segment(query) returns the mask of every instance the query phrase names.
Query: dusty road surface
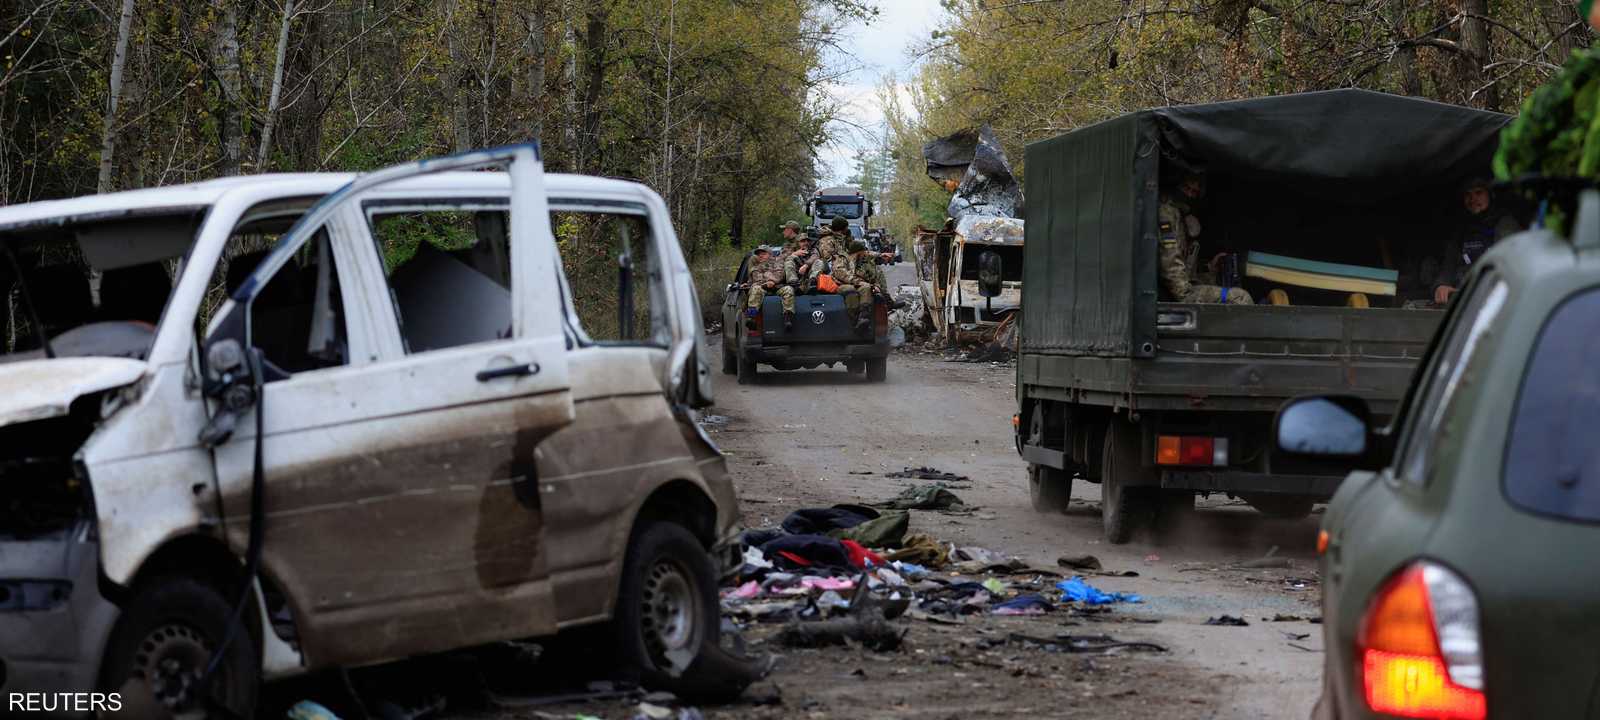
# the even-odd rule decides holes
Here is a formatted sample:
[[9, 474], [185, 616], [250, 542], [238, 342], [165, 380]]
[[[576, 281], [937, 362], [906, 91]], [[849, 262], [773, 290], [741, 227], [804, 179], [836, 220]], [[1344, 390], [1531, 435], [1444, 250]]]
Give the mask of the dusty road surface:
[[[1061, 555], [1095, 554], [1108, 572], [1136, 571], [1137, 577], [1092, 576], [1088, 579], [1102, 591], [1138, 593], [1145, 599], [1093, 617], [1065, 610], [1030, 619], [971, 615], [959, 626], [902, 617], [905, 644], [899, 651], [877, 652], [859, 648], [789, 649], [772, 641], [778, 625], [753, 624], [745, 633], [757, 649], [779, 655], [776, 672], [746, 694], [763, 703], [701, 709], [711, 718], [961, 718], [1000, 717], [1167, 718], [1305, 718], [1316, 700], [1322, 660], [1317, 577], [1312, 546], [1318, 516], [1298, 521], [1269, 520], [1245, 506], [1214, 496], [1161, 534], [1116, 547], [1101, 540], [1098, 485], [1078, 481], [1068, 512], [1044, 516], [1030, 509], [1023, 466], [1011, 442], [1015, 368], [1008, 364], [952, 362], [935, 352], [906, 351], [891, 356], [888, 382], [874, 385], [841, 369], [780, 372], [763, 367], [759, 384], [742, 386], [722, 375], [706, 429], [729, 457], [747, 528], [775, 525], [796, 508], [882, 501], [921, 481], [884, 477], [903, 468], [927, 466], [970, 478], [950, 487], [975, 510], [965, 514], [912, 511], [911, 529], [960, 546], [979, 546], [1053, 569]], [[1108, 635], [1119, 641], [1156, 643], [1167, 651], [1086, 655], [1058, 653], [1017, 636], [1050, 639], [1062, 633]], [[633, 717], [633, 703], [590, 703], [498, 712], [484, 717]], [[1290, 566], [1249, 570], [1229, 567], [1273, 551]], [[1248, 626], [1211, 626], [1205, 621], [1225, 614], [1246, 619]], [[1057, 578], [1044, 577], [1038, 587], [1049, 590]], [[1005, 578], [1026, 585], [1027, 576]]]

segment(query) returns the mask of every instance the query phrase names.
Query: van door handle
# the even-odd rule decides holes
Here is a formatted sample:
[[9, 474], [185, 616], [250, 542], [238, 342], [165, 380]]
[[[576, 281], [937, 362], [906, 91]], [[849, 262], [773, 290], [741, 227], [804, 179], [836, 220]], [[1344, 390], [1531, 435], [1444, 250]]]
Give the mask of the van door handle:
[[476, 373], [476, 379], [481, 382], [507, 377], [523, 377], [537, 374], [541, 368], [537, 362], [482, 370]]

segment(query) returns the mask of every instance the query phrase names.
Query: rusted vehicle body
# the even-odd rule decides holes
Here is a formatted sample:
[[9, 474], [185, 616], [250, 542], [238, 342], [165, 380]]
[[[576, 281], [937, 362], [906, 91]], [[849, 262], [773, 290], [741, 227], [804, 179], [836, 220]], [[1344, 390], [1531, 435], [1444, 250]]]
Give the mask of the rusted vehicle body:
[[1021, 308], [1023, 263], [1024, 223], [1021, 219], [981, 216], [966, 216], [956, 226], [935, 232], [920, 231], [915, 246], [919, 287], [935, 329], [947, 342], [962, 343], [989, 340], [1009, 315]]
[[[507, 639], [544, 637], [577, 626], [603, 625], [620, 669], [648, 683], [692, 693], [743, 686], [718, 649], [717, 575], [736, 564], [736, 498], [721, 454], [693, 422], [693, 409], [711, 401], [692, 282], [660, 197], [636, 183], [543, 173], [536, 146], [513, 146], [363, 174], [265, 175], [0, 208], [0, 287], [32, 296], [0, 343], [0, 585], [15, 602], [0, 602], [0, 682], [7, 693], [118, 690], [180, 710], [214, 706], [249, 718], [260, 682], [329, 667], [365, 665]], [[552, 231], [552, 213], [626, 220], [650, 310], [636, 337], [597, 341], [577, 313]]]

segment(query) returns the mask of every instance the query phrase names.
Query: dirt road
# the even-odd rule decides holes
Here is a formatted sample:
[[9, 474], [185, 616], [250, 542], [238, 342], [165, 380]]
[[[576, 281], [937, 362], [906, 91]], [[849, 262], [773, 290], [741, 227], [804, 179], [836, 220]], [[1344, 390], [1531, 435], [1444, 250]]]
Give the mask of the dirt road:
[[[728, 455], [749, 526], [778, 523], [791, 509], [890, 498], [912, 481], [883, 478], [883, 473], [924, 465], [971, 477], [971, 488], [956, 491], [964, 501], [983, 508], [972, 517], [915, 512], [911, 529], [964, 545], [977, 545], [1050, 566], [1060, 555], [1096, 554], [1108, 570], [1137, 570], [1139, 578], [1093, 578], [1101, 589], [1143, 594], [1144, 604], [1120, 607], [1119, 614], [1162, 620], [1159, 624], [1126, 624], [1109, 631], [1120, 639], [1153, 640], [1172, 649], [1164, 662], [1141, 657], [1115, 661], [1133, 671], [1112, 682], [1138, 691], [1143, 703], [1163, 694], [1205, 699], [1205, 704], [1151, 709], [1150, 717], [1306, 718], [1315, 699], [1322, 658], [1320, 626], [1305, 622], [1259, 622], [1277, 615], [1319, 616], [1312, 546], [1317, 521], [1271, 521], [1247, 508], [1213, 496], [1173, 531], [1118, 547], [1100, 538], [1099, 485], [1076, 482], [1069, 512], [1042, 516], [1029, 508], [1023, 464], [1014, 449], [1009, 419], [1014, 410], [1014, 367], [948, 362], [938, 356], [898, 354], [891, 359], [889, 382], [874, 386], [841, 371], [763, 372], [759, 385], [739, 387], [729, 379], [718, 388], [717, 413], [728, 418], [712, 435]], [[1291, 569], [1225, 570], [1224, 565], [1263, 556], [1274, 546], [1293, 563]], [[1153, 687], [1138, 676], [1141, 666], [1154, 666], [1162, 682], [1173, 672], [1184, 680], [1182, 687]], [[1249, 627], [1205, 626], [1204, 620], [1224, 614], [1248, 618]]]

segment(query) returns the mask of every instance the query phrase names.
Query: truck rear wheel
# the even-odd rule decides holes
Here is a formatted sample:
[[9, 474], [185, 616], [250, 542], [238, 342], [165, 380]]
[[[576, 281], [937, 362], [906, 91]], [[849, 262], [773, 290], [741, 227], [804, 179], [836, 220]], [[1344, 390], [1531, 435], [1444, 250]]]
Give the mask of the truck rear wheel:
[[1103, 533], [1107, 541], [1113, 544], [1123, 544], [1129, 541], [1136, 531], [1148, 525], [1154, 516], [1159, 491], [1149, 480], [1153, 471], [1142, 463], [1141, 440], [1137, 426], [1125, 421], [1113, 419], [1108, 427], [1103, 448], [1101, 482]]
[[866, 362], [866, 377], [869, 382], [882, 382], [886, 381], [887, 373], [887, 357], [881, 358], [869, 358]]
[[745, 358], [737, 358], [737, 383], [743, 385], [757, 383], [757, 364], [753, 359]]
[[1314, 503], [1312, 499], [1301, 496], [1289, 495], [1253, 495], [1245, 498], [1256, 510], [1269, 517], [1280, 519], [1298, 520], [1308, 516], [1313, 508]]
[[1070, 500], [1071, 478], [1065, 471], [1051, 467], [1030, 463], [1027, 470], [1031, 504], [1034, 511], [1042, 513], [1059, 513], [1066, 509]]

